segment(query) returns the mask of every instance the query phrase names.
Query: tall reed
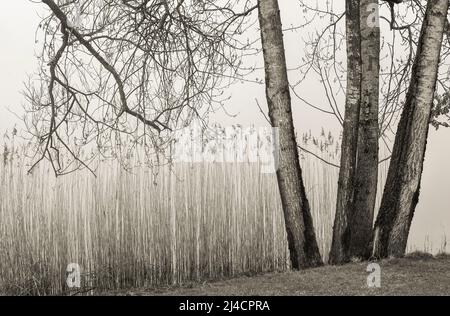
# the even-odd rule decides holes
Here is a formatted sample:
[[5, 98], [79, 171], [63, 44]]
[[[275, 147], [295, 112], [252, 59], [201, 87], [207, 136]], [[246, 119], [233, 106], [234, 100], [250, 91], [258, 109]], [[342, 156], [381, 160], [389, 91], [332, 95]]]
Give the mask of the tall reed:
[[[118, 162], [109, 161], [100, 164], [95, 177], [85, 170], [62, 177], [55, 178], [48, 164], [42, 164], [30, 175], [26, 175], [28, 160], [11, 145], [4, 148], [0, 165], [0, 292], [42, 295], [68, 293], [66, 268], [69, 263], [77, 263], [81, 267], [83, 289], [118, 289], [178, 284], [271, 271], [281, 271], [290, 267], [280, 199], [275, 174], [262, 174], [258, 163], [177, 163], [154, 170], [137, 166], [126, 172]], [[321, 253], [326, 261], [330, 246], [335, 205], [338, 168], [316, 158], [312, 153], [335, 165], [339, 155], [339, 144], [332, 136], [324, 132], [317, 138], [304, 134], [300, 143], [311, 152], [301, 152], [301, 161]]]

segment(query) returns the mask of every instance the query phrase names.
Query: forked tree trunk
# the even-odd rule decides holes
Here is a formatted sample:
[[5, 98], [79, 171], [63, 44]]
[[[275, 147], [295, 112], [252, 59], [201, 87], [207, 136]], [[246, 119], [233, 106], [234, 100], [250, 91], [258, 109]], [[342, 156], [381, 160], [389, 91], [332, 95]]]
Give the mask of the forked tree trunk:
[[350, 221], [349, 256], [366, 259], [370, 256], [370, 246], [372, 238], [375, 205], [377, 192], [379, 147], [379, 127], [378, 123], [379, 101], [380, 44], [380, 35], [378, 9], [378, 0], [360, 0], [361, 51], [362, 57], [361, 100], [357, 162], [354, 193], [354, 204]]
[[333, 236], [329, 259], [330, 264], [340, 264], [346, 262], [349, 256], [348, 249], [350, 238], [350, 214], [353, 207], [354, 191], [355, 169], [357, 156], [358, 136], [358, 123], [360, 114], [362, 69], [361, 52], [360, 13], [360, 0], [346, 0], [346, 29], [347, 51], [347, 82], [345, 108], [345, 115], [343, 125], [343, 134], [341, 148], [341, 157], [337, 197], [336, 212], [333, 230]]
[[419, 198], [420, 186], [429, 127], [430, 118], [437, 78], [443, 35], [449, 3], [449, 0], [429, 0], [427, 6], [412, 73], [411, 81], [396, 136], [390, 167], [378, 217], [375, 225], [373, 251], [372, 255], [376, 258], [395, 257], [402, 257], [406, 250], [407, 242], [412, 219]]
[[292, 115], [291, 102], [287, 72], [281, 20], [277, 0], [259, 0], [259, 18], [264, 59], [265, 63], [266, 93], [270, 119], [272, 126], [279, 129], [279, 137], [280, 155], [277, 173], [278, 184], [283, 208], [291, 261], [294, 269], [306, 268], [320, 265], [322, 262], [317, 243], [312, 220], [309, 203], [306, 196], [300, 165]]

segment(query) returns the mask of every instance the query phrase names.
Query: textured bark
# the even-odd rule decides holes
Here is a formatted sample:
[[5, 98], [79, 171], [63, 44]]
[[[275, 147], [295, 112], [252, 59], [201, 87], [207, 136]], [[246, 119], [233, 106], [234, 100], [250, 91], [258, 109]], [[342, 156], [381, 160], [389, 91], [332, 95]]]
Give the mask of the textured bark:
[[400, 257], [404, 255], [412, 219], [419, 198], [420, 186], [427, 141], [431, 111], [436, 84], [440, 53], [449, 2], [448, 0], [429, 0], [420, 37], [410, 85], [396, 135], [390, 167], [378, 217], [375, 226], [372, 256], [376, 258], [395, 257]]
[[370, 256], [370, 247], [374, 217], [374, 211], [377, 192], [379, 147], [378, 143], [379, 137], [378, 115], [379, 111], [379, 83], [380, 61], [380, 36], [379, 21], [373, 20], [379, 17], [371, 10], [378, 7], [378, 0], [361, 0], [360, 4], [361, 20], [360, 18], [361, 36], [362, 74], [361, 81], [361, 103], [359, 123], [359, 130], [357, 164], [355, 178], [354, 204], [350, 219], [349, 256], [366, 259]]
[[292, 115], [291, 102], [287, 72], [281, 20], [277, 0], [259, 0], [259, 18], [266, 76], [266, 94], [272, 126], [279, 129], [279, 140], [280, 152], [279, 167], [277, 171], [278, 184], [283, 208], [291, 261], [294, 269], [306, 268], [316, 266], [322, 263], [313, 226], [309, 203], [306, 196], [300, 165]]
[[360, 0], [346, 0], [347, 67], [347, 83], [346, 94], [345, 115], [343, 125], [343, 135], [341, 147], [341, 162], [338, 184], [336, 212], [333, 230], [333, 237], [329, 260], [330, 264], [340, 264], [348, 261], [348, 250], [350, 235], [350, 214], [353, 207], [355, 166], [356, 166], [358, 139], [358, 123], [360, 114], [362, 65], [361, 56], [360, 12]]

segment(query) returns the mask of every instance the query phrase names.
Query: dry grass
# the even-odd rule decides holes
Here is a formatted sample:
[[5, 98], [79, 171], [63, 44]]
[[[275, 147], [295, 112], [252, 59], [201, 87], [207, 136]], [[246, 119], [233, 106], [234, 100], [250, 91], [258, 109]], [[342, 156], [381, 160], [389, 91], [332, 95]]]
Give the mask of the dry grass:
[[450, 260], [448, 254], [445, 258], [428, 256], [424, 259], [393, 259], [380, 262], [381, 272], [381, 288], [368, 288], [367, 283], [368, 272], [366, 272], [367, 263], [354, 263], [342, 266], [329, 266], [296, 272], [273, 273], [254, 277], [244, 277], [223, 281], [193, 285], [186, 287], [159, 289], [150, 289], [108, 293], [110, 295], [153, 295], [222, 296], [278, 296], [329, 295], [333, 296], [346, 295], [366, 296], [399, 295], [450, 295], [450, 272], [449, 268]]
[[[27, 162], [19, 152], [12, 150], [13, 154], [4, 152], [0, 172], [0, 292], [16, 294], [43, 295], [68, 293], [65, 283], [67, 264], [76, 262], [81, 266], [83, 275], [83, 288], [112, 289], [171, 285], [274, 271], [284, 271], [289, 268], [289, 263], [282, 212], [275, 174], [261, 174], [259, 165], [242, 163], [175, 164], [172, 169], [165, 167], [154, 170], [138, 167], [127, 173], [118, 163], [101, 163], [96, 178], [84, 171], [55, 179], [48, 165], [42, 165], [30, 175], [26, 174]], [[337, 169], [305, 154], [301, 159], [319, 245], [325, 260], [330, 246], [336, 194]], [[336, 163], [338, 145], [331, 136], [323, 133], [319, 140], [304, 134], [302, 143], [321, 156]]]
[[157, 284], [183, 283], [187, 280], [195, 280], [237, 275], [249, 271], [257, 272], [287, 269], [287, 255], [281, 210], [274, 186], [274, 178], [260, 175], [258, 168], [227, 165], [200, 165], [194, 168], [181, 165], [171, 172], [165, 168], [160, 171], [155, 183], [152, 175], [144, 170], [135, 170], [136, 174], [131, 174], [121, 170], [119, 166], [102, 168], [97, 179], [87, 174], [78, 174], [57, 179], [48, 171], [38, 171], [31, 178], [17, 172], [13, 166], [2, 170], [1, 196], [5, 197], [0, 202], [0, 241], [0, 277], [4, 283], [18, 285], [20, 290], [32, 284], [37, 290], [32, 294], [55, 294], [64, 290], [65, 270], [69, 262], [79, 263], [86, 272], [94, 272], [98, 275], [93, 281], [96, 287], [109, 288], [119, 288]]

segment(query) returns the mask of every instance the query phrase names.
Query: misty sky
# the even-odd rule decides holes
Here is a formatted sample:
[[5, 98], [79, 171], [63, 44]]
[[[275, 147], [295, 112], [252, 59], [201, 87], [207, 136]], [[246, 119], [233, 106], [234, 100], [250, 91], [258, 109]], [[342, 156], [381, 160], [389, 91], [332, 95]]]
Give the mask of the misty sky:
[[[16, 124], [20, 127], [20, 121], [10, 111], [21, 115], [21, 103], [25, 102], [21, 94], [23, 84], [27, 79], [27, 74], [33, 73], [36, 68], [35, 50], [39, 50], [39, 43], [35, 45], [35, 34], [39, 21], [38, 12], [42, 12], [43, 4], [26, 0], [16, 0], [14, 1], [3, 1], [0, 16], [1, 55], [0, 62], [0, 135], [5, 129], [10, 129]], [[413, 223], [410, 243], [422, 246], [426, 235], [429, 235], [435, 247], [439, 247], [444, 234], [450, 236], [450, 211], [449, 207], [450, 157], [449, 141], [450, 137], [450, 129], [443, 129], [436, 132], [432, 129], [429, 140], [420, 200]], [[214, 119], [225, 125], [240, 123], [244, 125], [253, 124], [259, 126], [267, 124], [257, 108], [255, 98], [264, 105], [264, 86], [251, 83], [237, 83], [230, 89], [231, 99], [227, 105], [227, 112], [237, 115], [231, 118], [222, 112], [215, 114]], [[297, 133], [301, 134], [311, 129], [314, 133], [318, 133], [322, 127], [338, 133], [339, 125], [335, 118], [325, 117], [303, 104], [297, 99], [293, 98], [294, 115]], [[288, 65], [296, 65], [303, 50], [298, 31], [285, 34]], [[295, 24], [296, 19], [302, 13], [294, 1], [280, 1], [283, 22], [285, 26]], [[321, 104], [325, 102], [322, 90], [318, 88], [317, 83], [311, 82], [302, 85], [297, 92], [304, 95], [311, 101], [317, 104]], [[254, 62], [262, 66], [261, 57]], [[390, 31], [383, 27], [382, 32]]]

